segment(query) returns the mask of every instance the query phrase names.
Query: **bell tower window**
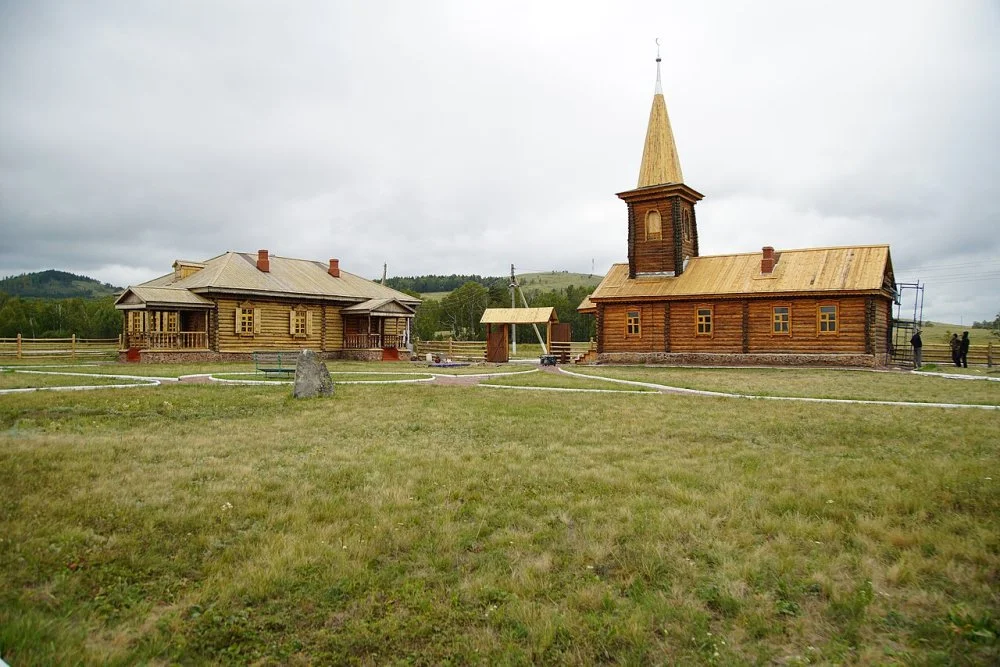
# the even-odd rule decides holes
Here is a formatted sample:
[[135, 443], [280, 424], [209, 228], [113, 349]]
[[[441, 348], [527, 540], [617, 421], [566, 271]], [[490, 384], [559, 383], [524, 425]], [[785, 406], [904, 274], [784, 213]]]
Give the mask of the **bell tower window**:
[[658, 211], [654, 209], [646, 213], [646, 240], [661, 240], [662, 236], [662, 228], [661, 217]]

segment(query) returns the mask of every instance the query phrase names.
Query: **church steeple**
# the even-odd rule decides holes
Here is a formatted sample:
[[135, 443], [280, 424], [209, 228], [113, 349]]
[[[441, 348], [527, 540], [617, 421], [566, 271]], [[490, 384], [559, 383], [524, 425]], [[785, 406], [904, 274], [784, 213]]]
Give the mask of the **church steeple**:
[[660, 69], [659, 40], [657, 40], [656, 81], [652, 106], [649, 117], [638, 183], [639, 188], [670, 183], [683, 183], [683, 177], [679, 159], [662, 90]]
[[689, 258], [698, 256], [698, 234], [694, 206], [704, 196], [683, 183], [683, 177], [663, 94], [660, 73], [659, 39], [657, 42], [657, 76], [652, 108], [650, 112], [638, 183], [635, 189], [617, 194], [628, 206], [628, 243], [629, 277], [656, 276], [681, 276]]

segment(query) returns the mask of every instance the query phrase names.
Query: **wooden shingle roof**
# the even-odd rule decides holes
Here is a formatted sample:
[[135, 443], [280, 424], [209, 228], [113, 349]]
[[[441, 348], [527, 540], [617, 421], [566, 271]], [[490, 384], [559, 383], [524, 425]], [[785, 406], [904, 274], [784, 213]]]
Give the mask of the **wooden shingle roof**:
[[558, 322], [554, 307], [536, 307], [532, 308], [486, 308], [480, 322], [482, 324], [526, 324], [539, 323]]
[[673, 299], [698, 296], [755, 295], [846, 292], [876, 292], [882, 290], [887, 270], [891, 276], [891, 263], [888, 245], [873, 245], [776, 251], [777, 262], [771, 274], [761, 274], [761, 253], [753, 253], [696, 257], [690, 259], [682, 275], [675, 277], [656, 276], [628, 278], [628, 264], [615, 264], [589, 298], [589, 308], [601, 300], [627, 300], [633, 298]]

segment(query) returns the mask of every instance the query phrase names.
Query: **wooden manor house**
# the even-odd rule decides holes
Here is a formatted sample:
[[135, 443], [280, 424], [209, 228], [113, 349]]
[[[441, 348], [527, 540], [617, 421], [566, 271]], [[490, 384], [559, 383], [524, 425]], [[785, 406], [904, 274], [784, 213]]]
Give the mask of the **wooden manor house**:
[[341, 270], [337, 258], [325, 263], [270, 255], [266, 249], [256, 254], [228, 252], [202, 262], [176, 260], [173, 272], [125, 290], [114, 305], [124, 312], [124, 357], [146, 361], [167, 361], [247, 359], [256, 351], [311, 349], [326, 358], [345, 358], [367, 360], [408, 357], [412, 321], [419, 299]]
[[685, 184], [661, 87], [659, 56], [656, 81], [637, 187], [616, 195], [627, 204], [627, 263], [613, 265], [599, 286], [578, 308], [596, 316], [598, 363], [669, 362], [701, 364], [761, 364], [875, 366], [889, 363], [892, 305], [897, 295], [888, 245], [776, 250], [768, 245], [759, 252], [725, 255], [701, 255], [695, 206], [704, 196]]

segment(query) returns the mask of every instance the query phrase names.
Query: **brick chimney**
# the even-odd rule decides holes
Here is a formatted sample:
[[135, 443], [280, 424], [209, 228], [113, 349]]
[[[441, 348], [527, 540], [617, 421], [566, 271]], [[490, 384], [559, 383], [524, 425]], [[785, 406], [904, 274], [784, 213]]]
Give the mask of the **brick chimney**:
[[257, 266], [258, 270], [262, 272], [269, 272], [269, 263], [268, 250], [262, 249], [258, 251]]
[[328, 273], [335, 278], [339, 278], [340, 276], [339, 259], [335, 259], [331, 258], [329, 261], [329, 266]]
[[774, 248], [770, 246], [766, 246], [762, 248], [761, 271], [762, 274], [772, 274], [775, 264]]

